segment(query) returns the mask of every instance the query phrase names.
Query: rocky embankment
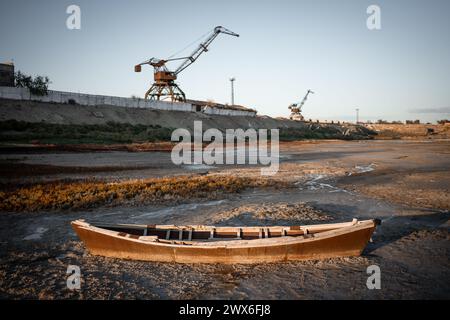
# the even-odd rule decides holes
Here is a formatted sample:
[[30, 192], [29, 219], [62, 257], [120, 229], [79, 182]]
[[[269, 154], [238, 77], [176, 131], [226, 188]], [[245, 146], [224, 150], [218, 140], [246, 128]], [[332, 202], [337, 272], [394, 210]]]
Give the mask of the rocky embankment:
[[266, 116], [258, 116], [254, 117], [210, 115], [199, 112], [190, 112], [155, 110], [102, 105], [94, 106], [89, 106], [0, 99], [0, 138], [2, 142], [14, 142], [29, 143], [32, 139], [42, 143], [126, 143], [152, 141], [169, 141], [172, 129], [179, 128], [193, 129], [194, 121], [202, 121], [203, 130], [214, 128], [221, 130], [230, 129], [280, 129], [280, 140], [315, 139], [368, 139], [375, 135], [373, 131], [364, 127], [351, 124], [331, 124], [302, 122], [285, 119], [277, 119]]

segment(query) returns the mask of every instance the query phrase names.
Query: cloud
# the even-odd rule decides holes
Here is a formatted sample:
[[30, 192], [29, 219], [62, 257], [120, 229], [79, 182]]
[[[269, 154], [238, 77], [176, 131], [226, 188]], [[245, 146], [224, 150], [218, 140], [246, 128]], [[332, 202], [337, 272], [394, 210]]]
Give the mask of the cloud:
[[414, 109], [410, 110], [411, 113], [415, 113], [432, 114], [450, 114], [450, 107], [442, 107], [440, 108], [424, 108]]

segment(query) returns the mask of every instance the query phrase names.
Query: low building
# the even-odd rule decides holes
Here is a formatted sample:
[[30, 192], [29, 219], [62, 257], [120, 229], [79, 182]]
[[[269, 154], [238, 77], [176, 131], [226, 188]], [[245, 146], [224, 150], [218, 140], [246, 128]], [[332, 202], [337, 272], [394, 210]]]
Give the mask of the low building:
[[13, 87], [14, 87], [14, 64], [12, 63], [0, 63], [0, 86]]
[[202, 112], [206, 114], [226, 115], [245, 116], [256, 116], [257, 111], [253, 109], [238, 105], [234, 105], [222, 104], [210, 101], [189, 100], [188, 98], [185, 103], [191, 104], [193, 111], [198, 112]]

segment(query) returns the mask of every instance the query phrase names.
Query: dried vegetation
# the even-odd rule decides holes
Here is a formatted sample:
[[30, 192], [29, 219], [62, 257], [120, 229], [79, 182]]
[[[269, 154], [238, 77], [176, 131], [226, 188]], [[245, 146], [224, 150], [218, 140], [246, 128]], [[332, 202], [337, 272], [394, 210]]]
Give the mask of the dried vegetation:
[[215, 198], [221, 194], [239, 192], [248, 188], [277, 186], [281, 183], [266, 179], [258, 179], [246, 177], [237, 177], [209, 175], [205, 176], [180, 176], [165, 178], [160, 178], [111, 182], [92, 180], [72, 182], [59, 182], [33, 185], [20, 187], [16, 189], [0, 191], [0, 211], [28, 211], [74, 209], [83, 209], [97, 207], [102, 205], [137, 204], [144, 204], [183, 200], [193, 198]]

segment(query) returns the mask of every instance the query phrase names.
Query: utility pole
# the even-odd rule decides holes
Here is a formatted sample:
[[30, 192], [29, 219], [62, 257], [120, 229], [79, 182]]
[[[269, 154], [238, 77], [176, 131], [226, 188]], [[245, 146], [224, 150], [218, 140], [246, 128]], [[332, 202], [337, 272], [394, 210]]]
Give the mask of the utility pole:
[[359, 122], [359, 108], [356, 108], [356, 124], [360, 123]]
[[229, 79], [231, 83], [231, 105], [234, 105], [234, 84], [235, 78], [233, 77]]

